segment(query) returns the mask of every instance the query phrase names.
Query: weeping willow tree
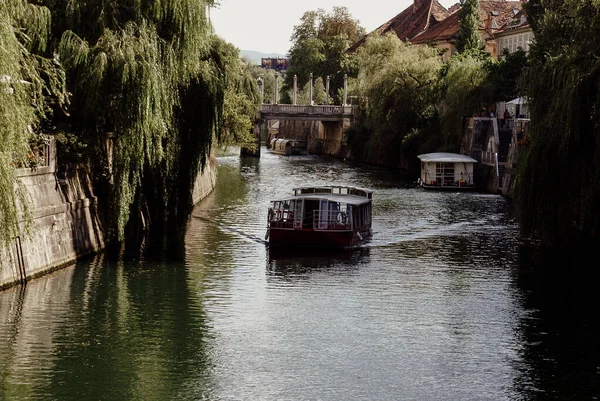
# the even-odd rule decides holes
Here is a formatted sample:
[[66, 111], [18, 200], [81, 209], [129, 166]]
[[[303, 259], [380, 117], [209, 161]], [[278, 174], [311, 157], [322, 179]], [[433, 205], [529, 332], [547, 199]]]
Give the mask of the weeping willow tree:
[[[73, 94], [70, 122], [72, 129], [91, 149], [89, 162], [94, 173], [99, 197], [108, 199], [107, 216], [109, 241], [120, 242], [137, 237], [143, 227], [148, 227], [155, 238], [169, 238], [179, 242], [191, 209], [191, 190], [198, 172], [205, 166], [214, 136], [220, 137], [223, 120], [223, 106], [226, 93], [231, 56], [227, 46], [214, 36], [207, 15], [213, 0], [117, 1], [91, 0], [55, 1], [47, 0], [54, 16], [53, 35], [58, 43], [56, 49], [66, 69], [70, 89]], [[111, 153], [107, 138], [115, 144]]]
[[573, 240], [591, 239], [598, 243], [600, 227], [600, 88], [600, 43], [597, 39], [597, 33], [600, 29], [600, 4], [594, 0], [566, 0], [558, 1], [532, 0], [525, 5], [536, 40], [531, 50], [531, 66], [526, 76], [528, 101], [531, 118], [530, 134], [531, 142], [528, 148], [522, 148], [515, 194], [519, 220], [526, 234], [532, 234], [551, 244], [571, 244]]
[[257, 147], [257, 141], [253, 133], [254, 122], [256, 118], [260, 101], [257, 82], [253, 75], [253, 68], [239, 57], [239, 50], [231, 44], [221, 41], [228, 59], [226, 75], [227, 78], [223, 109], [223, 120], [220, 144], [226, 146], [234, 144], [253, 152]]
[[53, 97], [57, 104], [65, 104], [67, 100], [64, 88], [64, 77], [56, 60], [45, 58], [39, 54], [45, 53], [50, 34], [50, 12], [48, 8], [34, 5], [22, 0], [3, 0], [0, 4], [0, 247], [7, 245], [11, 238], [20, 234], [19, 220], [23, 220], [27, 229], [30, 224], [30, 202], [26, 192], [15, 178], [15, 168], [27, 166], [27, 158], [31, 151], [29, 144], [31, 137], [35, 135], [41, 121], [48, 117], [52, 112], [48, 98]]
[[459, 54], [451, 59], [443, 68], [441, 83], [443, 103], [442, 125], [446, 150], [458, 153], [464, 128], [464, 119], [481, 111], [483, 98], [482, 87], [486, 80], [488, 75], [484, 62], [480, 59], [469, 54], [463, 55]]
[[357, 53], [359, 73], [358, 78], [358, 90], [361, 97], [368, 99], [364, 116], [355, 129], [349, 131], [348, 141], [353, 153], [353, 157], [372, 162], [376, 161], [393, 166], [398, 166], [404, 159], [416, 159], [416, 155], [403, 155], [406, 139], [425, 136], [437, 130], [437, 112], [434, 106], [438, 99], [438, 76], [442, 61], [436, 49], [406, 44], [399, 40], [396, 35], [370, 37]]

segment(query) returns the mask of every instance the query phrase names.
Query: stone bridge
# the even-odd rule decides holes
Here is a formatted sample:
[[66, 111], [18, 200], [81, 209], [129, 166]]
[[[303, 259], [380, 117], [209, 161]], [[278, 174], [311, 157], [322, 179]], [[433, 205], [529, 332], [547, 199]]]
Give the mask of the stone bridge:
[[[278, 75], [275, 76], [275, 99], [274, 104], [261, 104], [255, 132], [258, 141], [260, 141], [261, 124], [270, 121], [277, 121], [279, 125], [276, 137], [303, 141], [306, 145], [308, 153], [326, 154], [347, 157], [347, 149], [344, 136], [344, 132], [351, 124], [354, 118], [355, 107], [347, 104], [347, 76], [344, 77], [343, 105], [335, 105], [329, 104], [329, 76], [326, 80], [326, 100], [324, 105], [314, 105], [313, 100], [313, 76], [311, 72], [309, 82], [309, 105], [296, 105], [297, 93], [297, 77], [294, 75], [293, 104], [278, 104]], [[263, 80], [259, 77], [258, 84], [262, 99], [264, 95]], [[271, 135], [267, 134], [267, 147], [269, 147]], [[242, 150], [242, 154], [249, 154], [246, 150]], [[259, 156], [260, 152], [251, 154]]]
[[278, 104], [262, 104], [260, 110], [260, 115], [263, 120], [301, 120], [324, 121], [341, 121], [344, 119], [351, 119], [355, 116], [353, 106], [345, 105], [300, 105]]

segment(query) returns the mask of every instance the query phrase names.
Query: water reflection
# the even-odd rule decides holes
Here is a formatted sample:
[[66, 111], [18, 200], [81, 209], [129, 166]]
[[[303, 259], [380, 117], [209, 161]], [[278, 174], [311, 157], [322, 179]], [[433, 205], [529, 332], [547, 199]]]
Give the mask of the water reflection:
[[[124, 400], [204, 399], [209, 400], [491, 400], [592, 399], [600, 393], [600, 355], [595, 346], [600, 340], [595, 279], [572, 273], [587, 261], [529, 252], [520, 240], [509, 202], [498, 196], [473, 193], [429, 192], [398, 180], [391, 172], [308, 156], [287, 158], [264, 152], [261, 158], [220, 157], [216, 190], [195, 209], [187, 227], [184, 263], [166, 263], [147, 260], [112, 262], [97, 258], [0, 293], [0, 399], [71, 400], [93, 399]], [[375, 189], [373, 239], [362, 248], [333, 253], [272, 251], [264, 241], [268, 201], [304, 185], [351, 185]]]
[[268, 257], [267, 272], [272, 276], [278, 277], [295, 278], [309, 275], [312, 272], [324, 270], [333, 274], [339, 274], [343, 272], [349, 273], [358, 269], [360, 265], [368, 262], [370, 251], [369, 247], [359, 247], [361, 248], [337, 250], [299, 250], [273, 249], [269, 248]]
[[522, 373], [515, 381], [515, 385], [526, 399], [546, 399], [551, 400], [568, 399], [595, 400], [600, 399], [600, 353], [597, 346], [600, 335], [600, 326], [596, 317], [600, 315], [596, 275], [581, 268], [583, 261], [577, 259], [576, 255], [571, 256], [571, 262], [565, 262], [565, 255], [548, 250], [540, 253], [539, 249], [528, 246], [521, 246], [519, 254], [519, 268], [516, 272], [518, 288], [522, 291], [521, 303], [524, 312], [520, 321], [519, 328], [523, 341], [522, 354], [524, 363], [519, 367]]
[[185, 269], [145, 262], [128, 264], [106, 262], [101, 257], [84, 265], [73, 267], [42, 279], [32, 281], [24, 288], [17, 287], [0, 294], [0, 343], [2, 387], [0, 399], [58, 399], [63, 400], [100, 399], [113, 400], [136, 399], [198, 399], [210, 394], [211, 385], [209, 348], [204, 314], [200, 300], [192, 300], [186, 284]]

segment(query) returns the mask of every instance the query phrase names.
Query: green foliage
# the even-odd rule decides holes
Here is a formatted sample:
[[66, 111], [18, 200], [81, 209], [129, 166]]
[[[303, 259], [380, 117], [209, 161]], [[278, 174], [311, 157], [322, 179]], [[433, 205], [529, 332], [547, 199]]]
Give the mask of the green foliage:
[[[319, 76], [324, 82], [329, 75], [330, 79], [330, 94], [334, 97], [343, 86], [344, 74], [356, 74], [356, 65], [351, 56], [345, 53], [349, 46], [361, 38], [365, 32], [357, 20], [352, 18], [346, 7], [334, 7], [330, 14], [321, 9], [306, 12], [303, 16], [299, 25], [295, 26], [292, 36], [292, 47], [289, 53], [289, 57], [291, 66], [286, 75], [284, 91], [288, 93], [293, 87], [293, 76], [297, 74], [298, 82], [298, 87], [302, 88], [308, 82], [310, 73], [314, 74], [315, 80]], [[338, 104], [342, 99], [335, 99]]]
[[[326, 97], [326, 93], [325, 86], [321, 77], [317, 77], [313, 83], [313, 89], [312, 98], [313, 104], [317, 105], [321, 104], [325, 104]], [[297, 104], [310, 104], [310, 82], [307, 82], [297, 93]], [[288, 92], [288, 95], [291, 99], [293, 95], [293, 89]]]
[[25, 189], [20, 186], [14, 175], [15, 167], [28, 165], [32, 155], [30, 145], [31, 133], [38, 128], [40, 121], [49, 114], [48, 97], [58, 94], [60, 95], [55, 102], [62, 105], [66, 100], [66, 93], [62, 90], [64, 81], [58, 70], [56, 61], [45, 59], [35, 52], [45, 50], [49, 38], [50, 14], [47, 8], [31, 4], [23, 0], [3, 0], [0, 5], [0, 198], [0, 245], [7, 245], [13, 237], [20, 234], [19, 220], [22, 216], [27, 230], [31, 222], [30, 205]]
[[82, 163], [86, 161], [88, 156], [86, 151], [88, 147], [86, 143], [84, 143], [75, 135], [73, 133], [61, 131], [55, 134], [57, 150], [57, 160], [61, 163], [67, 164], [70, 163]]
[[[90, 161], [101, 197], [107, 197], [109, 206], [109, 240], [124, 241], [128, 225], [132, 232], [139, 231], [141, 210], [149, 212], [154, 229], [165, 232], [179, 224], [184, 226], [191, 203], [191, 188], [199, 168], [205, 165], [214, 135], [220, 136], [226, 87], [235, 88], [239, 73], [232, 71], [239, 66], [239, 54], [229, 46], [212, 36], [206, 9], [214, 3], [210, 0], [116, 2], [97, 1], [71, 1], [66, 8], [62, 2], [48, 1], [55, 17], [53, 34], [58, 42], [57, 50], [66, 68], [74, 105], [69, 122], [80, 143], [88, 147], [94, 156]], [[113, 155], [107, 154], [106, 139], [108, 133], [115, 134]], [[228, 65], [238, 63], [229, 70]]]
[[502, 60], [487, 63], [488, 76], [484, 84], [484, 91], [487, 97], [487, 103], [491, 104], [500, 101], [505, 102], [525, 94], [526, 87], [521, 83], [521, 79], [528, 66], [528, 61], [526, 53], [521, 49], [509, 54], [506, 48]]
[[362, 126], [373, 131], [367, 141], [363, 142], [362, 158], [373, 161], [377, 160], [389, 165], [396, 165], [405, 158], [409, 159], [416, 155], [404, 156], [403, 140], [409, 135], [413, 137], [421, 135], [428, 137], [437, 127], [437, 111], [432, 107], [439, 101], [438, 78], [442, 62], [436, 50], [428, 47], [414, 46], [403, 43], [393, 33], [382, 37], [377, 36], [368, 38], [364, 46], [359, 49], [357, 57], [359, 66], [358, 89], [360, 97], [368, 99], [365, 108]]
[[600, 28], [600, 4], [594, 0], [573, 0], [555, 1], [531, 0], [527, 6], [536, 40], [531, 50], [531, 63], [526, 76], [529, 111], [531, 115], [530, 144], [520, 161], [515, 190], [515, 197], [519, 220], [525, 234], [532, 234], [551, 244], [574, 244], [579, 241], [591, 239], [598, 243], [600, 228], [600, 117], [598, 113], [600, 106], [600, 47], [596, 34]]
[[226, 146], [235, 144], [252, 151], [256, 150], [257, 144], [253, 132], [254, 122], [256, 118], [258, 110], [258, 105], [260, 101], [256, 80], [251, 73], [251, 68], [248, 64], [243, 62], [238, 56], [239, 51], [230, 44], [224, 46], [229, 47], [227, 69], [226, 74], [228, 75], [227, 86], [225, 93], [223, 111], [223, 122], [220, 143]]
[[247, 67], [248, 74], [249, 73], [255, 81], [259, 78], [263, 79], [264, 93], [263, 103], [274, 103], [275, 99], [274, 93], [275, 83], [275, 74], [278, 78], [279, 99], [281, 99], [282, 89], [282, 84], [283, 80], [281, 75], [279, 72], [271, 70], [267, 70], [259, 66], [249, 65]]
[[0, 127], [0, 224], [3, 228], [0, 240], [7, 241], [18, 232], [19, 207], [28, 212], [24, 192], [17, 186], [13, 171], [15, 167], [35, 163], [35, 144], [29, 143], [30, 133], [55, 131], [61, 162], [87, 162], [94, 176], [98, 196], [107, 203], [109, 241], [121, 242], [149, 222], [151, 229], [166, 238], [183, 230], [191, 209], [191, 190], [197, 173], [205, 166], [214, 136], [223, 143], [239, 142], [246, 144], [259, 99], [254, 78], [239, 58], [239, 51], [213, 34], [207, 12], [214, 0], [119, 1], [115, 0], [41, 0], [31, 4], [24, 0], [0, 1]]
[[446, 150], [456, 152], [460, 151], [460, 145], [464, 124], [465, 117], [469, 117], [476, 113], [479, 114], [485, 106], [483, 102], [484, 96], [482, 92], [482, 86], [488, 75], [483, 61], [470, 55], [459, 55], [452, 58], [442, 71], [441, 85], [443, 101], [442, 125], [444, 134]]
[[457, 49], [460, 53], [471, 50], [475, 50], [476, 51], [482, 48], [484, 44], [479, 34], [480, 17], [479, 16], [479, 0], [465, 0], [458, 12], [459, 14], [459, 22], [460, 28], [456, 45]]

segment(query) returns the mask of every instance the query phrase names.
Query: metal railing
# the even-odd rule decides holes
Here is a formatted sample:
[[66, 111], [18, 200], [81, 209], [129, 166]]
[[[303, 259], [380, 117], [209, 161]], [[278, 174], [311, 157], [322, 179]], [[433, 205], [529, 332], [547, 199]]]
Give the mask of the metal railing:
[[481, 163], [483, 164], [495, 166], [496, 164], [496, 154], [495, 152], [485, 151], [481, 151]]
[[297, 227], [297, 224], [294, 224], [296, 220], [295, 214], [293, 210], [279, 210], [269, 209], [269, 224], [271, 227], [284, 228], [292, 228]]
[[350, 217], [347, 213], [343, 211], [331, 210], [314, 210], [313, 213], [313, 229], [324, 230], [346, 230], [351, 229], [351, 221]]
[[354, 106], [348, 105], [344, 106], [338, 105], [299, 105], [277, 104], [263, 104], [260, 109], [261, 113], [266, 114], [293, 115], [320, 115], [343, 116], [352, 115]]
[[352, 226], [351, 218], [346, 212], [333, 210], [316, 210], [312, 211], [312, 216], [309, 214], [304, 220], [296, 213], [292, 210], [277, 210], [269, 209], [269, 226], [279, 228], [312, 228], [316, 230], [349, 230]]

